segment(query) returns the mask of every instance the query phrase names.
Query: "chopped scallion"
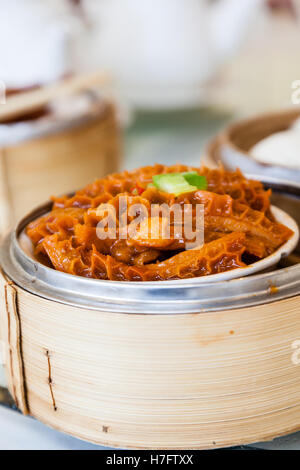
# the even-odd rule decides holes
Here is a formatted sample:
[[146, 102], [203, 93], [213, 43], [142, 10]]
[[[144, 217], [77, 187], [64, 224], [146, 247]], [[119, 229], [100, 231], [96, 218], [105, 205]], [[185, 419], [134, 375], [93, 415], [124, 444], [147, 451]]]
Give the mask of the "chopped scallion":
[[198, 187], [197, 188], [197, 189], [204, 190], [207, 188], [207, 181], [205, 176], [197, 174], [196, 172], [187, 172], [183, 174], [186, 180], [190, 185]]
[[155, 187], [161, 191], [169, 193], [178, 196], [181, 194], [195, 191], [198, 189], [206, 189], [207, 185], [206, 177], [197, 174], [194, 170], [193, 172], [173, 173], [161, 174], [153, 176], [153, 183]]

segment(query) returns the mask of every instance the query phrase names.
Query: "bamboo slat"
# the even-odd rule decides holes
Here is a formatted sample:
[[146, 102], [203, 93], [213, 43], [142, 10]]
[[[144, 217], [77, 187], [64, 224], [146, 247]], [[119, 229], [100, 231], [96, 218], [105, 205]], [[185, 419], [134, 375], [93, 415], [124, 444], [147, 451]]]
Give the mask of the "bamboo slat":
[[3, 278], [3, 288], [0, 329], [1, 333], [0, 338], [4, 346], [2, 352], [6, 368], [9, 388], [17, 406], [23, 414], [28, 415], [28, 410], [26, 396], [23, 358], [22, 354], [21, 335], [20, 321], [18, 312], [17, 301], [17, 291], [12, 283], [2, 276]]

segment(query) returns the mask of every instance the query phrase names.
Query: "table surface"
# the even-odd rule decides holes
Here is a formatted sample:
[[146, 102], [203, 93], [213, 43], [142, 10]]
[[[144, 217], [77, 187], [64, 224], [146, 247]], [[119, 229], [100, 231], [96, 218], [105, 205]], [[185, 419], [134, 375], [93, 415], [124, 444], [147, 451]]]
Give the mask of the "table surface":
[[205, 150], [208, 143], [228, 122], [236, 118], [237, 116], [229, 113], [216, 110], [212, 108], [200, 108], [202, 109], [186, 110], [174, 112], [146, 112], [137, 114], [133, 125], [129, 127], [125, 134], [125, 157], [123, 163], [123, 168], [132, 169], [136, 167], [160, 163], [168, 165], [179, 163], [183, 163], [189, 165], [198, 166], [205, 161]]

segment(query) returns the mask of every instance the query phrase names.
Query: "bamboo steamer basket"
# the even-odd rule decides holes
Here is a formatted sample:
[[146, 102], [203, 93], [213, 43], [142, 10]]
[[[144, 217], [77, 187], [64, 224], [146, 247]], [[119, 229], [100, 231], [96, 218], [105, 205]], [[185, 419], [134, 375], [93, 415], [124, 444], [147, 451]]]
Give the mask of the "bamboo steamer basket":
[[[76, 187], [82, 187], [86, 182], [118, 170], [121, 150], [120, 145], [120, 138], [114, 106], [95, 97], [91, 101], [90, 110], [76, 117], [68, 115], [65, 119], [55, 120], [54, 116], [44, 117], [40, 125], [35, 121], [26, 122], [26, 133], [19, 138], [17, 135], [3, 145], [0, 140], [0, 233], [4, 232], [25, 214], [52, 194], [60, 194], [71, 191]], [[6, 127], [11, 128], [17, 124], [12, 123]]]
[[[55, 428], [85, 440], [111, 447], [143, 449], [207, 449], [262, 441], [300, 430], [300, 277], [299, 250], [279, 269], [246, 278], [216, 283], [201, 284], [197, 280], [137, 283], [102, 281], [71, 276], [46, 267], [27, 256], [19, 241], [24, 227], [29, 221], [48, 211], [50, 206], [46, 204], [27, 216], [3, 242], [0, 253], [2, 269], [0, 292], [1, 310], [1, 330], [9, 389], [22, 412], [30, 415]], [[275, 201], [299, 220], [300, 200], [296, 194], [300, 187], [282, 185], [273, 181]]]
[[239, 121], [230, 125], [222, 132], [210, 142], [207, 148], [207, 156], [216, 163], [222, 162], [225, 167], [230, 170], [235, 170], [237, 166], [244, 172], [250, 174], [277, 178], [282, 180], [300, 182], [300, 170], [288, 168], [284, 166], [284, 154], [283, 157], [283, 166], [276, 165], [264, 164], [257, 161], [251, 156], [251, 148], [261, 140], [269, 136], [274, 133], [286, 130], [291, 127], [294, 121], [300, 117], [300, 110], [294, 109], [285, 111], [263, 114], [252, 118]]

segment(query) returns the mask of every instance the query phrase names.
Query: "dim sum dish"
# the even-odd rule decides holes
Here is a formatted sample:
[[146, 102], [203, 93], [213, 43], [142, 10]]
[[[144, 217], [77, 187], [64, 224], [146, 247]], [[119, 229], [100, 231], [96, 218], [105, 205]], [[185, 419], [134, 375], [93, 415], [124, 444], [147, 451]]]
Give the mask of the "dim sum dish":
[[24, 216], [16, 228], [3, 238], [0, 248], [0, 329], [8, 388], [20, 410], [54, 428], [82, 439], [109, 447], [141, 449], [210, 449], [264, 441], [300, 430], [300, 376], [299, 371], [300, 309], [300, 244], [296, 248], [300, 218], [300, 185], [265, 180], [261, 183], [247, 178], [239, 171], [228, 172], [221, 168], [215, 169], [156, 165], [103, 177], [71, 195], [56, 197]]
[[[251, 274], [276, 263], [285, 254], [289, 254], [296, 246], [299, 234], [296, 223], [280, 209], [271, 207], [270, 200], [271, 190], [265, 190], [260, 182], [247, 179], [239, 170], [232, 172], [222, 169], [194, 168], [181, 165], [168, 167], [158, 164], [130, 172], [126, 171], [97, 180], [70, 196], [54, 197], [52, 211], [30, 223], [25, 232], [32, 242], [36, 259], [60, 271], [89, 278], [118, 281], [161, 281], [205, 277], [208, 282], [213, 274], [225, 279]], [[99, 226], [112, 208], [115, 217], [112, 232], [106, 231], [106, 237], [99, 236]], [[128, 227], [135, 222], [129, 209], [144, 207], [144, 214], [131, 234]], [[189, 211], [190, 219], [178, 218], [174, 211], [162, 212], [165, 208], [173, 210], [174, 206], [185, 215]], [[187, 219], [191, 223], [192, 235], [187, 239], [184, 223]], [[126, 215], [120, 208], [121, 201], [126, 204]], [[204, 236], [196, 244], [198, 231]], [[168, 222], [169, 227], [168, 236], [164, 230]], [[201, 214], [196, 211], [199, 206], [203, 209]], [[151, 212], [153, 207], [159, 210], [155, 213]], [[197, 222], [202, 221], [197, 232]], [[186, 248], [194, 241], [192, 249]], [[140, 217], [143, 210], [137, 209]]]

